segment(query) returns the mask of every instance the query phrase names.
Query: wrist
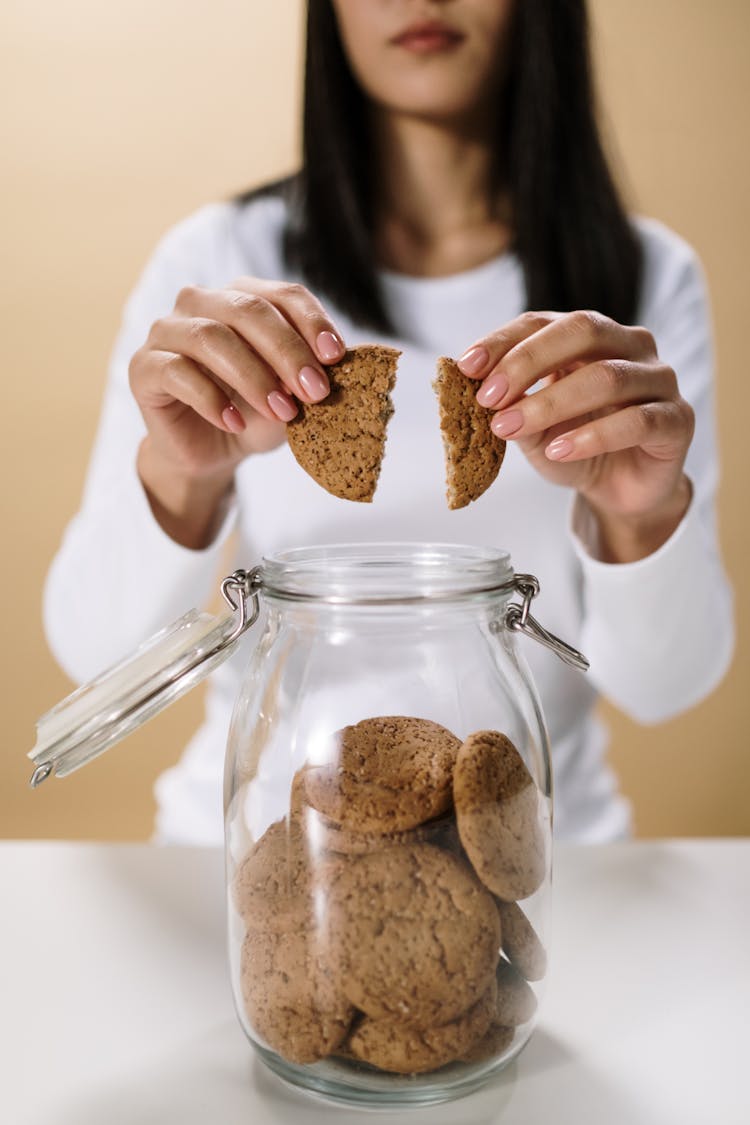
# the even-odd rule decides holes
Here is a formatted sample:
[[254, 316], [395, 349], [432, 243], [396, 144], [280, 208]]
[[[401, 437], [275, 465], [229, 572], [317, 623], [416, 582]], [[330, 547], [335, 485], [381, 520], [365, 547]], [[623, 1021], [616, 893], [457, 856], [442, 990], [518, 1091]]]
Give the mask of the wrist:
[[673, 534], [686, 514], [692, 498], [692, 486], [688, 477], [683, 474], [674, 491], [664, 502], [647, 512], [639, 513], [612, 513], [598, 508], [584, 497], [582, 498], [593, 514], [596, 524], [597, 554], [600, 561], [608, 563], [626, 563], [638, 561], [657, 551]]
[[181, 546], [197, 550], [209, 546], [218, 531], [233, 484], [234, 470], [227, 467], [213, 473], [193, 474], [162, 458], [146, 436], [139, 447], [136, 464], [138, 475], [155, 519], [166, 534]]

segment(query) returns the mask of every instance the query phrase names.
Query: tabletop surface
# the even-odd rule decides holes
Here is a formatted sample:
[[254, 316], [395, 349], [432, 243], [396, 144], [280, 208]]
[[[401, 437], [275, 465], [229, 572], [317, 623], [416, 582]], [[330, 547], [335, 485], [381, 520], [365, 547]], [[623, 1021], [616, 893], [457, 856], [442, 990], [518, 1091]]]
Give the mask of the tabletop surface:
[[[11, 1125], [333, 1125], [372, 1121], [374, 1114], [322, 1102], [285, 1086], [256, 1059], [234, 1015], [226, 968], [222, 855], [213, 850], [44, 842], [0, 843], [2, 917], [0, 971], [0, 1120]], [[749, 1125], [750, 943], [750, 840], [641, 842], [600, 847], [557, 846], [550, 938], [551, 967], [537, 1030], [522, 1054], [480, 1092], [441, 1106], [376, 1114], [387, 1122], [439, 1125]]]

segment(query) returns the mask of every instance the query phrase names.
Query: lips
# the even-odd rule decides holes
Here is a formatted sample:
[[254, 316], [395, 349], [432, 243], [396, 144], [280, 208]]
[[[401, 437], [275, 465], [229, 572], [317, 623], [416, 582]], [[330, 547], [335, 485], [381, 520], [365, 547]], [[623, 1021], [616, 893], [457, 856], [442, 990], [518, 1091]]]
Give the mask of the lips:
[[447, 50], [455, 47], [463, 41], [464, 37], [462, 33], [446, 24], [439, 21], [430, 21], [411, 26], [392, 39], [391, 44], [418, 53], [426, 53]]

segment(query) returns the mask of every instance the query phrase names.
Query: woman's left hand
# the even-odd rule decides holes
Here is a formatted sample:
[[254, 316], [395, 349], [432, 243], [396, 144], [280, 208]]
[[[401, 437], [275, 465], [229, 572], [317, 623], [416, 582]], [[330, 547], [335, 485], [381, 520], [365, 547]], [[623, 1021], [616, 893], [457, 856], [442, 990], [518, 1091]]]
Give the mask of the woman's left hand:
[[548, 480], [577, 490], [595, 513], [599, 525], [601, 557], [609, 561], [632, 561], [658, 548], [673, 532], [690, 504], [691, 486], [682, 469], [694, 429], [694, 411], [680, 395], [675, 372], [659, 359], [653, 337], [645, 328], [624, 326], [596, 312], [580, 311], [568, 313], [528, 312], [471, 346], [457, 362], [462, 373], [482, 382], [477, 392], [477, 401], [494, 412], [491, 427], [498, 436], [516, 442], [537, 471]]

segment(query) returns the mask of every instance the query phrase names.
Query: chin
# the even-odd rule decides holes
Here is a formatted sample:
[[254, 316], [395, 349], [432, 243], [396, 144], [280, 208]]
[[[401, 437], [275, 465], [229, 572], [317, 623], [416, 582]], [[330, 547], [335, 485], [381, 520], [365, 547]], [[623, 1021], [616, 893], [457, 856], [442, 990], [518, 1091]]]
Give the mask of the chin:
[[439, 121], [461, 121], [474, 114], [482, 103], [479, 89], [467, 89], [465, 82], [451, 82], [445, 78], [436, 81], [435, 76], [419, 75], [409, 82], [391, 83], [377, 100], [387, 109], [400, 114]]
[[429, 99], [425, 98], [405, 100], [401, 103], [395, 104], [391, 101], [385, 104], [385, 108], [401, 116], [430, 121], [439, 124], [460, 126], [465, 124], [480, 113], [475, 103], [450, 101], [446, 99]]

